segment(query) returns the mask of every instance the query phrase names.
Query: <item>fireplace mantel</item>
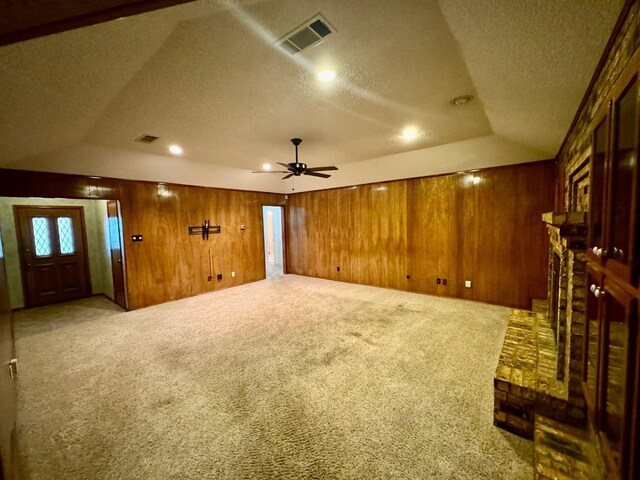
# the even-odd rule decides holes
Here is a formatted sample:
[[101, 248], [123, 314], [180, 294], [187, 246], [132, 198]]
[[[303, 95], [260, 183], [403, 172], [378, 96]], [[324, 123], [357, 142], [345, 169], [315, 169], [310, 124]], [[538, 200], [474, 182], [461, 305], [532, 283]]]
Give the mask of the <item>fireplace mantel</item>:
[[587, 212], [548, 212], [542, 214], [542, 221], [547, 224], [551, 240], [556, 242], [566, 249], [584, 250], [586, 247], [586, 238], [588, 229], [587, 220]]

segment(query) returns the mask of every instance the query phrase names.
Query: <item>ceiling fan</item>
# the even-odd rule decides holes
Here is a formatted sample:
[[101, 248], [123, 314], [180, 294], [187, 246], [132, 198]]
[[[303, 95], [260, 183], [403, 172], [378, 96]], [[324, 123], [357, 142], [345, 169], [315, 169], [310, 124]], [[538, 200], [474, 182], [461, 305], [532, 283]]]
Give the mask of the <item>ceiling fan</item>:
[[297, 176], [306, 175], [324, 178], [328, 178], [332, 175], [322, 173], [318, 173], [325, 171], [338, 170], [338, 168], [334, 166], [315, 167], [309, 168], [306, 164], [298, 162], [298, 146], [303, 140], [299, 138], [293, 138], [291, 141], [295, 147], [295, 162], [284, 164], [286, 163], [276, 162], [280, 165], [286, 168], [288, 170], [280, 171], [273, 171], [269, 170], [257, 171], [251, 173], [287, 173], [282, 179], [287, 179], [293, 176]]

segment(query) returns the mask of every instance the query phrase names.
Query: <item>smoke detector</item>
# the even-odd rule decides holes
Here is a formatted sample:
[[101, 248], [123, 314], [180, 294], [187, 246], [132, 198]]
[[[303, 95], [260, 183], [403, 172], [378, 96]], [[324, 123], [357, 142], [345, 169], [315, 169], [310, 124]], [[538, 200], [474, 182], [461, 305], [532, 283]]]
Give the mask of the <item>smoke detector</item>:
[[305, 49], [318, 44], [335, 30], [320, 13], [301, 25], [275, 42], [275, 44], [283, 48], [284, 50], [293, 55]]
[[474, 97], [471, 95], [463, 95], [454, 98], [451, 100], [451, 104], [455, 106], [459, 106], [464, 105], [471, 101]]

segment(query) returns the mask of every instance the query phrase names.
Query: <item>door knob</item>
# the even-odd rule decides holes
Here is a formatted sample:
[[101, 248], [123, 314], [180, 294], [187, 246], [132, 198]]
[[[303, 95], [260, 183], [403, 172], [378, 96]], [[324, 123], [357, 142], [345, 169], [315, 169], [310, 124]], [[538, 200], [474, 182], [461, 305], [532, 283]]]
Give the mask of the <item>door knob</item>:
[[604, 289], [600, 287], [595, 284], [592, 284], [590, 287], [590, 291], [593, 293], [596, 298], [599, 298], [605, 295], [605, 293]]

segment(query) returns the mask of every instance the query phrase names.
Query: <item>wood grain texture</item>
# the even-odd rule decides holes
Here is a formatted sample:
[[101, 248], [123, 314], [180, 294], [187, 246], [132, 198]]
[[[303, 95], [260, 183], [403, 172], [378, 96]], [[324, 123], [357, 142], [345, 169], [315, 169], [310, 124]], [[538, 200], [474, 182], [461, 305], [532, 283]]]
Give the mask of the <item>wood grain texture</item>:
[[[554, 198], [554, 162], [536, 163], [489, 169], [471, 174], [429, 177], [339, 189], [292, 194], [286, 208], [289, 241], [287, 245], [291, 272], [306, 275], [433, 294], [439, 294], [515, 307], [530, 308], [532, 298], [546, 298], [548, 236], [540, 215], [553, 209]], [[472, 289], [464, 288], [464, 280], [472, 280]], [[448, 283], [436, 283], [437, 276]]]
[[0, 0], [0, 7], [3, 12], [3, 17], [0, 21], [0, 45], [8, 44], [113, 20], [124, 17], [143, 13], [188, 2], [193, 0], [94, 0], [90, 2], [79, 0], [66, 0], [62, 2], [52, 2], [48, 0], [31, 1], [27, 2], [23, 1]]
[[344, 189], [310, 192], [291, 195], [286, 207], [289, 268], [289, 272], [324, 278], [391, 288], [406, 289], [407, 284], [406, 275], [407, 264], [406, 251], [406, 181], [399, 181]]
[[[0, 478], [13, 478], [17, 473], [16, 451], [14, 441], [16, 406], [16, 390], [15, 383], [11, 379], [8, 368], [9, 362], [15, 355], [15, 349], [12, 328], [12, 314], [10, 308], [7, 282], [3, 250], [0, 244], [0, 367], [0, 412], [2, 412], [0, 416], [0, 463], [1, 467]], [[0, 231], [0, 242], [2, 242], [2, 235]]]
[[[265, 278], [262, 220], [262, 205], [284, 205], [284, 195], [104, 178], [97, 179], [81, 176], [0, 169], [0, 196], [79, 198], [119, 200], [123, 225], [125, 267], [129, 308], [136, 309]], [[221, 234], [211, 234], [209, 239], [188, 235], [188, 227], [202, 224], [207, 219], [214, 225], [221, 225]], [[143, 242], [132, 242], [130, 237], [135, 234], [143, 235]], [[213, 280], [208, 280], [210, 272], [209, 262], [210, 254], [213, 261]], [[224, 275], [221, 281], [216, 280], [217, 273]], [[237, 272], [233, 278], [230, 272]]]

